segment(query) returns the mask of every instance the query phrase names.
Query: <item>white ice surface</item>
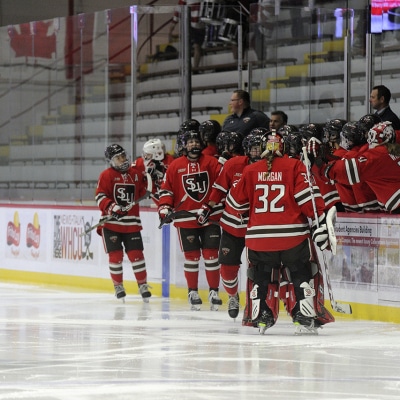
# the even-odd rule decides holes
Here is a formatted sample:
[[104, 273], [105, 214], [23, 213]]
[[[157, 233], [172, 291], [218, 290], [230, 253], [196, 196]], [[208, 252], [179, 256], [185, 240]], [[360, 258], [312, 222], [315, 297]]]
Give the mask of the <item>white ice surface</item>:
[[128, 296], [125, 305], [115, 299], [112, 293], [90, 293], [2, 283], [0, 287], [0, 399], [81, 400], [161, 400], [165, 399], [192, 400], [319, 399], [341, 400], [350, 399], [400, 399], [400, 326], [396, 324], [344, 320], [338, 317], [336, 322], [325, 326], [317, 336], [293, 336], [294, 328], [289, 318], [281, 313], [277, 324], [261, 336], [255, 328], [241, 327], [241, 318], [235, 322], [228, 317], [225, 304], [216, 312], [209, 311], [205, 299], [201, 312], [190, 311], [187, 303], [181, 300], [153, 298], [145, 305], [137, 294]]

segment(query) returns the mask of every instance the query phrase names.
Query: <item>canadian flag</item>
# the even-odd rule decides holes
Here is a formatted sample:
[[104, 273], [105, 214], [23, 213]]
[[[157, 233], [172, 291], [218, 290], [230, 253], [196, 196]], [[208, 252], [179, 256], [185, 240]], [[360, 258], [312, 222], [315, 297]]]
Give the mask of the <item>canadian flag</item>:
[[15, 51], [15, 57], [33, 57], [51, 59], [54, 52], [56, 52], [56, 36], [53, 27], [53, 21], [39, 21], [37, 22], [26, 23], [15, 26], [10, 26], [8, 29], [8, 33], [10, 40], [10, 47]]
[[[40, 62], [44, 64], [58, 62], [63, 60], [66, 68], [66, 76], [68, 79], [77, 78], [82, 74], [87, 74], [93, 72], [93, 36], [95, 21], [95, 14], [82, 14], [62, 19], [56, 19], [44, 21], [37, 21], [16, 25], [10, 25], [7, 30], [8, 34], [8, 40], [4, 35], [0, 39], [2, 45], [0, 48], [0, 54], [2, 59], [15, 58], [23, 57], [33, 63]], [[11, 48], [13, 55], [6, 54], [7, 48]], [[3, 46], [7, 41], [9, 42], [9, 46]]]

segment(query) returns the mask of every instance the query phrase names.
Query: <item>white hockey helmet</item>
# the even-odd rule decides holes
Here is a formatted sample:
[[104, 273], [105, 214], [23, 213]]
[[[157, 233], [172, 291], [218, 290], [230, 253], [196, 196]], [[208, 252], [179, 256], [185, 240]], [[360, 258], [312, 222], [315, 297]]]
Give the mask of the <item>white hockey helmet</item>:
[[386, 122], [381, 122], [373, 126], [368, 132], [367, 141], [369, 145], [369, 148], [373, 148], [380, 145], [387, 143], [395, 143], [395, 131], [390, 121], [384, 121]]
[[142, 156], [145, 162], [148, 162], [152, 160], [160, 161], [164, 159], [164, 154], [163, 145], [161, 141], [162, 140], [155, 138], [157, 139], [151, 139], [144, 144], [143, 147]]

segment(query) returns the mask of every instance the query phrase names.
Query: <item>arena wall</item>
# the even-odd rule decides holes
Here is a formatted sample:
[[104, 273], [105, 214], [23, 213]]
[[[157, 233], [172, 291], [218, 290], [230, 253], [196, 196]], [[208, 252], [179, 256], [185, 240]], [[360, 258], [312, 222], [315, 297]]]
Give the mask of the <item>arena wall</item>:
[[[68, 207], [3, 204], [0, 208], [0, 277], [2, 281], [107, 292], [113, 297], [113, 288], [109, 276], [107, 259], [100, 236], [94, 230], [87, 235], [81, 233], [98, 222], [100, 214], [96, 207], [72, 206]], [[339, 214], [335, 227], [338, 240], [337, 255], [325, 254], [335, 300], [352, 305], [353, 315], [334, 313], [335, 317], [387, 321], [400, 323], [400, 217], [381, 214], [377, 215]], [[149, 281], [154, 295], [175, 298], [185, 298], [187, 294], [183, 270], [183, 258], [177, 238], [176, 230], [171, 224], [158, 229], [158, 217], [154, 208], [142, 207], [141, 212], [143, 228], [142, 232]], [[138, 295], [138, 291], [129, 262], [124, 260], [124, 280], [128, 295]], [[240, 280], [241, 302], [244, 305], [247, 262], [243, 253]], [[207, 287], [203, 265], [201, 265], [199, 288], [203, 298], [207, 297]], [[326, 306], [330, 309], [328, 291], [325, 292]], [[221, 288], [221, 296], [226, 304], [227, 296]], [[324, 257], [319, 253], [322, 263]]]

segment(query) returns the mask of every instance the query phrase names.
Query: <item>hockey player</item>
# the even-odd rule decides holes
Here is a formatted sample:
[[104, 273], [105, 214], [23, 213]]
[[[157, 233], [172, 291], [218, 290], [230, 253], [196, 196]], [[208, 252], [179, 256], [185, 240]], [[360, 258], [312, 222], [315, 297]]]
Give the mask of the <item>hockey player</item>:
[[[247, 224], [247, 218], [230, 214], [229, 210], [225, 209], [220, 221], [222, 232], [219, 250], [219, 261], [221, 265], [221, 275], [222, 283], [229, 296], [228, 309], [229, 316], [234, 319], [238, 316], [240, 307], [238, 289], [238, 274], [241, 262], [241, 257], [245, 244], [244, 240]], [[211, 194], [208, 202], [203, 205], [198, 215], [197, 220], [200, 225], [207, 223], [215, 205], [225, 199], [229, 190], [240, 178], [245, 167], [254, 162], [260, 160], [260, 144], [261, 136], [268, 131], [264, 128], [257, 128], [252, 130], [249, 134], [243, 141], [244, 156], [237, 156], [229, 159], [224, 165], [212, 188]]]
[[332, 153], [334, 150], [339, 148], [340, 138], [340, 134], [342, 127], [346, 124], [347, 120], [337, 119], [332, 119], [326, 123], [323, 129], [323, 133], [322, 142], [328, 145]]
[[[386, 213], [400, 213], [400, 171], [399, 167], [400, 163], [400, 144], [395, 143], [395, 132], [390, 122], [387, 121], [376, 124], [368, 133], [368, 141], [369, 149], [365, 151], [355, 158], [344, 159], [332, 161], [322, 166], [320, 175], [330, 181], [353, 185], [364, 181], [373, 190], [380, 205]], [[328, 160], [323, 159], [324, 163]]]
[[135, 166], [151, 176], [153, 182], [152, 189], [152, 200], [158, 207], [159, 194], [159, 190], [168, 166], [174, 159], [174, 157], [166, 153], [165, 154], [164, 146], [161, 140], [157, 138], [148, 140], [143, 146], [142, 156], [135, 160]]
[[126, 293], [123, 283], [123, 252], [124, 248], [131, 265], [139, 287], [139, 292], [146, 303], [151, 295], [147, 281], [147, 274], [143, 250], [143, 243], [141, 233], [142, 227], [139, 212], [139, 205], [137, 204], [130, 208], [128, 212], [124, 209], [144, 194], [147, 186], [143, 171], [133, 166], [130, 161], [124, 148], [117, 144], [112, 144], [106, 148], [105, 155], [110, 167], [102, 172], [99, 177], [95, 197], [96, 202], [104, 217], [111, 216], [112, 218], [106, 221], [101, 230], [104, 247], [109, 259], [109, 269], [115, 292], [115, 296], [119, 299], [125, 299]]
[[222, 131], [217, 135], [216, 142], [218, 156], [218, 160], [221, 165], [224, 165], [225, 162], [231, 158], [239, 155], [243, 155], [242, 143], [244, 137], [241, 133], [233, 132]]
[[[317, 327], [328, 320], [320, 321], [316, 311], [318, 300], [314, 284], [310, 263], [310, 234], [308, 218], [313, 219], [313, 240], [323, 250], [329, 248], [328, 236], [325, 222], [324, 205], [318, 187], [314, 186], [316, 211], [313, 206], [313, 196], [310, 189], [304, 164], [297, 159], [284, 156], [283, 137], [275, 132], [270, 132], [263, 136], [261, 143], [261, 160], [245, 168], [239, 182], [231, 188], [226, 201], [238, 214], [249, 213], [248, 227], [245, 240], [252, 272], [253, 286], [251, 296], [253, 321], [257, 323], [261, 334], [274, 325], [278, 317], [279, 307], [279, 295], [284, 301], [288, 312], [292, 316], [294, 324], [314, 332]], [[280, 269], [284, 267], [286, 279], [280, 289]], [[317, 212], [318, 221], [314, 220], [314, 211]]]
[[[323, 125], [311, 123], [301, 128], [300, 132], [303, 142], [303, 146], [307, 146], [307, 144], [313, 137], [318, 143], [324, 141], [327, 151], [331, 154], [338, 146], [340, 139], [340, 135], [341, 127], [345, 122], [345, 120], [330, 120], [323, 128]], [[327, 183], [319, 178], [318, 174], [316, 174], [315, 179], [325, 204], [325, 212], [335, 205], [339, 210], [343, 210], [343, 208], [339, 194], [335, 185]]]
[[221, 131], [221, 126], [218, 121], [214, 120], [206, 120], [200, 124], [199, 128], [199, 132], [202, 140], [205, 146], [206, 146], [203, 151], [202, 154], [206, 155], [210, 155], [218, 158], [218, 154], [216, 144], [216, 140], [217, 136]]
[[183, 140], [185, 132], [193, 130], [198, 131], [200, 126], [200, 122], [198, 120], [194, 119], [190, 119], [186, 120], [181, 124], [177, 134], [177, 136], [175, 148], [175, 153], [174, 157], [177, 158], [185, 154], [185, 152], [183, 144]]
[[[196, 216], [202, 204], [208, 201], [212, 186], [220, 170], [220, 165], [215, 157], [202, 155], [203, 145], [198, 131], [192, 130], [184, 132], [183, 139], [184, 155], [175, 160], [170, 164], [160, 191], [160, 201], [158, 211], [161, 223], [170, 223], [173, 219], [178, 232], [179, 239], [185, 260], [184, 267], [184, 272], [188, 288], [188, 299], [192, 310], [200, 310], [202, 302], [198, 292], [199, 261], [202, 254], [205, 266], [206, 278], [209, 285], [209, 294], [208, 298], [211, 310], [217, 310], [222, 303], [218, 293], [220, 277], [219, 272], [218, 251], [221, 233], [218, 225], [209, 223], [199, 227], [196, 220]], [[215, 219], [222, 211], [222, 205], [217, 205], [215, 209]], [[173, 214], [181, 210], [184, 215]]]

